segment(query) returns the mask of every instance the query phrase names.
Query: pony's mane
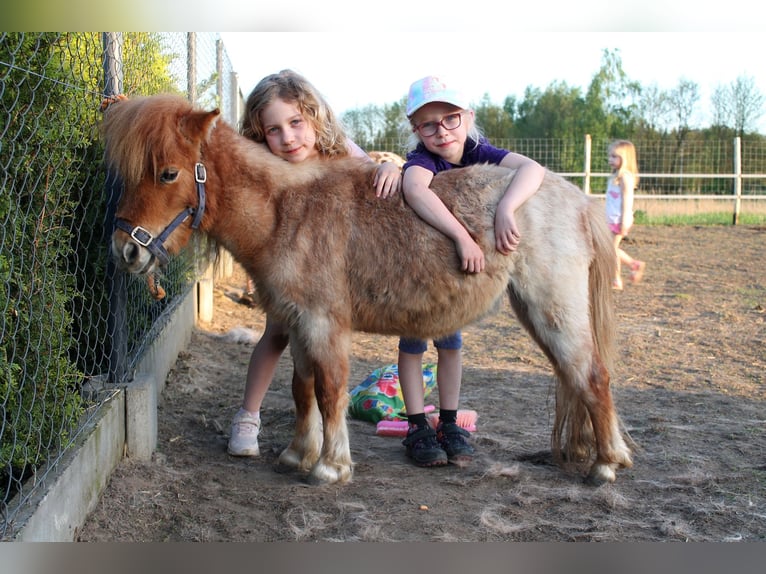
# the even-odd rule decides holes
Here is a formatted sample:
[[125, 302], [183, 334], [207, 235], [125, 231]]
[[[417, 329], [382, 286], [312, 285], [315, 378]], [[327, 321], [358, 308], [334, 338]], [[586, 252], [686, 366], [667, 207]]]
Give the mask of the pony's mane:
[[193, 108], [189, 102], [180, 96], [169, 95], [147, 97], [137, 97], [115, 103], [106, 111], [102, 127], [105, 143], [106, 160], [110, 168], [114, 169], [120, 175], [127, 186], [137, 186], [150, 166], [156, 178], [157, 166], [162, 165], [165, 159], [156, 155], [159, 150], [172, 149], [171, 143], [177, 136], [177, 129], [171, 124], [177, 121], [179, 117], [190, 112]]
[[[166, 165], [170, 158], [164, 157], [166, 150], [178, 150], [180, 146], [191, 143], [179, 130], [179, 122], [196, 109], [181, 96], [167, 94], [144, 97], [137, 97], [116, 102], [106, 111], [102, 127], [107, 165], [119, 174], [126, 186], [137, 187], [147, 172], [152, 173], [156, 181], [160, 166]], [[257, 143], [239, 135], [232, 129], [235, 138], [228, 142], [230, 159], [239, 156], [242, 161], [249, 161], [260, 165], [264, 174], [284, 185], [305, 185], [306, 181], [326, 174], [331, 162], [335, 165], [367, 165], [367, 170], [374, 169], [375, 164], [369, 160], [351, 157], [291, 164], [271, 153], [265, 143]]]

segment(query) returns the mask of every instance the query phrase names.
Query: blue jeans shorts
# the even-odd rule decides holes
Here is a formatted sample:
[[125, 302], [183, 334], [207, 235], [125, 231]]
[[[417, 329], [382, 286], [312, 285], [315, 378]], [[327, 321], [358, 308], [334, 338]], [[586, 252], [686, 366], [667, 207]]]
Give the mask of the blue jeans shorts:
[[[427, 340], [402, 337], [399, 341], [399, 350], [409, 354], [423, 354], [427, 349]], [[437, 349], [454, 350], [462, 349], [462, 336], [460, 331], [455, 333], [438, 339], [433, 340], [434, 345]]]

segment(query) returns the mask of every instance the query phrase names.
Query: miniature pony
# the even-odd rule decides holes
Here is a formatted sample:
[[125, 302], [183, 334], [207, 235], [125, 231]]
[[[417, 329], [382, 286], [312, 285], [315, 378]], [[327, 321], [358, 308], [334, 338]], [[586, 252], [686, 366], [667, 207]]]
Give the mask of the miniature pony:
[[517, 221], [525, 233], [517, 250], [507, 257], [494, 250], [494, 210], [514, 171], [484, 164], [437, 174], [431, 186], [486, 252], [486, 269], [481, 274], [462, 273], [453, 242], [417, 217], [400, 197], [384, 200], [376, 198], [372, 184], [375, 165], [355, 159], [321, 160], [290, 165], [220, 121], [219, 111], [197, 110], [181, 97], [160, 95], [117, 102], [106, 112], [104, 122], [107, 162], [125, 182], [112, 241], [112, 253], [123, 270], [136, 274], [152, 274], [185, 245], [196, 228], [229, 251], [255, 281], [260, 305], [274, 318], [289, 327], [294, 369], [292, 388], [296, 409], [296, 433], [279, 462], [309, 472], [310, 482], [344, 483], [353, 477], [346, 418], [351, 334], [354, 330], [431, 339], [453, 332], [495, 310], [502, 296], [507, 296], [518, 318], [549, 359], [557, 378], [556, 407], [551, 446], [557, 461], [583, 466], [592, 485], [615, 481], [616, 469], [633, 465], [612, 399], [608, 369], [613, 352], [614, 324], [611, 283], [615, 267], [613, 247], [600, 204], [564, 179], [548, 171], [539, 191], [516, 212]]

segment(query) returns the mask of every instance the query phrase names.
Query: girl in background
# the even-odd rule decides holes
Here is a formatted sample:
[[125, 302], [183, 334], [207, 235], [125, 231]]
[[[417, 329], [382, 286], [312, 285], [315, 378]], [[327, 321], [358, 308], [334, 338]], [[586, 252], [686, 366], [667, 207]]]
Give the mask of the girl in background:
[[633, 143], [627, 140], [616, 140], [608, 148], [608, 162], [612, 172], [608, 182], [605, 201], [607, 222], [613, 236], [617, 262], [616, 276], [613, 281], [613, 289], [623, 291], [622, 270], [623, 264], [630, 269], [630, 280], [634, 283], [641, 282], [645, 267], [645, 262], [632, 258], [621, 247], [621, 242], [628, 234], [633, 224], [633, 206], [634, 192], [639, 180], [636, 151]]

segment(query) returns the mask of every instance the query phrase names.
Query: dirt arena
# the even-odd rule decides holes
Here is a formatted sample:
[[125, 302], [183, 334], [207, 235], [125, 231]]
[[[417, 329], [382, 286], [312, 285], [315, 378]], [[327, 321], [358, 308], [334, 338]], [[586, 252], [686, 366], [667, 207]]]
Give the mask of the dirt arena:
[[[291, 365], [286, 353], [262, 409], [261, 457], [251, 459], [231, 457], [226, 452], [229, 421], [241, 403], [251, 343], [234, 342], [224, 335], [239, 326], [259, 333], [264, 323], [262, 311], [237, 303], [245, 281], [241, 272], [217, 287], [214, 322], [200, 326], [169, 376], [159, 414], [159, 446], [152, 462], [121, 461], [93, 514], [78, 534], [79, 541], [411, 541], [715, 541], [766, 541], [766, 268], [763, 263], [766, 231], [763, 227], [684, 227], [638, 226], [625, 246], [629, 253], [648, 262], [644, 281], [616, 294], [620, 356], [611, 378], [617, 409], [638, 448], [632, 469], [619, 471], [616, 483], [594, 489], [550, 463], [549, 440], [553, 415], [553, 376], [547, 360], [517, 323], [507, 304], [496, 314], [464, 330], [464, 377], [461, 407], [478, 411], [478, 428], [472, 437], [478, 453], [470, 467], [415, 468], [407, 459], [400, 439], [376, 436], [374, 424], [349, 419], [355, 479], [347, 486], [309, 486], [298, 472], [277, 472], [277, 456], [291, 439], [294, 417], [290, 389]], [[350, 389], [373, 370], [396, 360], [396, 338], [357, 333], [353, 339]], [[439, 406], [435, 391], [429, 401]]]

